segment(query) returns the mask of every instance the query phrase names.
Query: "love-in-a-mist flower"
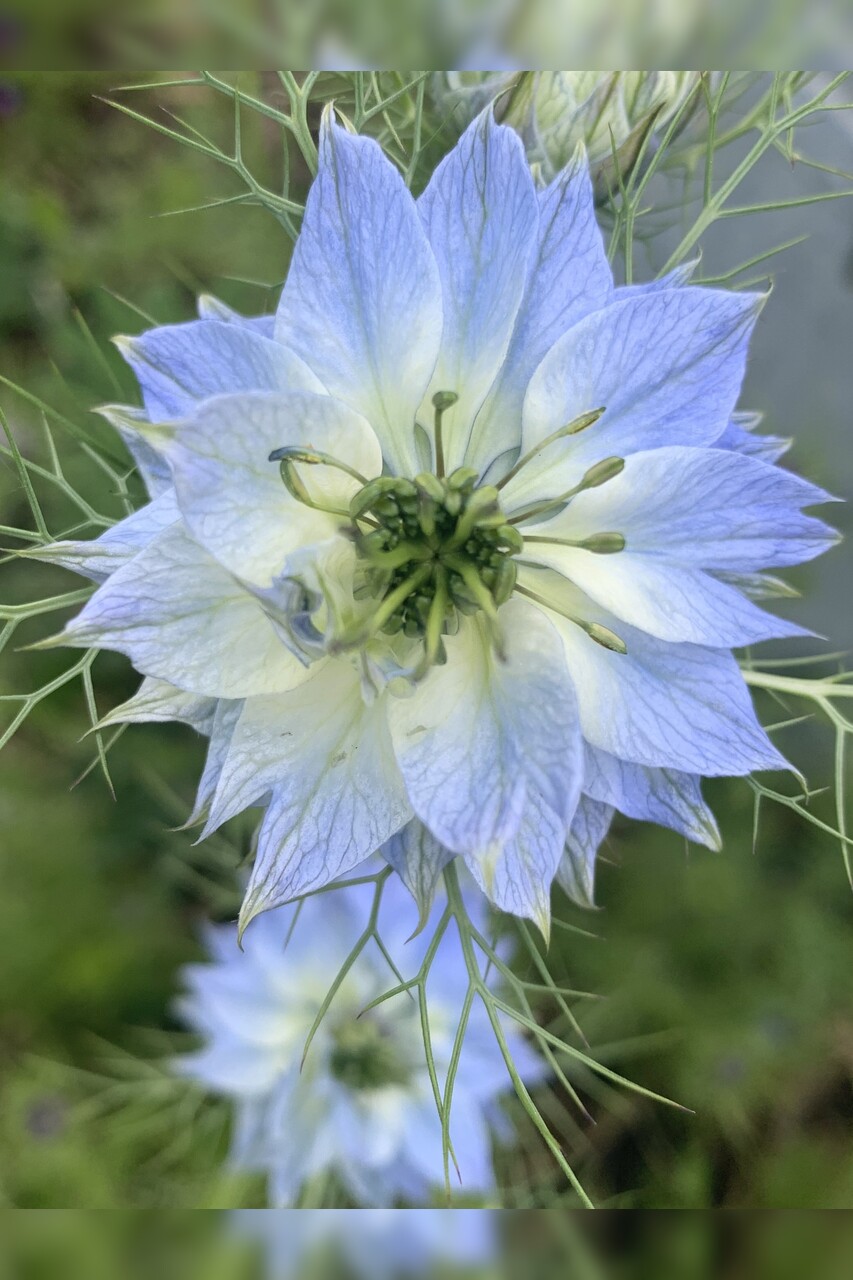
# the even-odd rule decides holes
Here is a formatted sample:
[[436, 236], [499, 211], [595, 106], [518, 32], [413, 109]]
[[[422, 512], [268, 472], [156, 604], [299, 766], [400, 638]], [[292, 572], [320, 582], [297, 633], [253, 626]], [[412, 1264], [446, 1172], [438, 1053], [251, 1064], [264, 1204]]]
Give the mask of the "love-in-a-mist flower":
[[[442, 1131], [424, 1050], [419, 999], [411, 992], [401, 993], [365, 1012], [366, 1006], [399, 982], [388, 959], [374, 942], [362, 950], [345, 975], [302, 1061], [306, 1042], [325, 997], [367, 925], [375, 898], [373, 884], [361, 884], [329, 891], [267, 913], [248, 927], [240, 951], [234, 926], [212, 927], [207, 935], [212, 964], [190, 966], [184, 971], [188, 994], [180, 1004], [181, 1016], [204, 1039], [202, 1049], [177, 1061], [177, 1068], [234, 1102], [234, 1158], [240, 1166], [267, 1174], [270, 1202], [279, 1208], [294, 1204], [304, 1188], [328, 1180], [326, 1201], [333, 1189], [358, 1204], [382, 1207], [401, 1201], [423, 1204], [443, 1181]], [[507, 1129], [497, 1101], [510, 1084], [507, 1069], [485, 1011], [479, 1004], [471, 1011], [453, 1092], [450, 1134], [462, 1192], [486, 1196], [495, 1186], [489, 1132]], [[432, 1055], [442, 1091], [469, 982], [458, 935], [450, 929], [440, 942], [426, 985]], [[396, 876], [385, 885], [376, 923], [382, 943], [403, 979], [416, 975], [430, 941], [429, 930], [406, 943], [418, 923], [415, 903]], [[531, 1084], [544, 1076], [542, 1063], [511, 1024], [505, 1033], [518, 1073]], [[485, 902], [475, 891], [469, 910], [483, 928]]]
[[[457, 71], [437, 72], [430, 81], [438, 110], [461, 129], [492, 100], [500, 120], [516, 128], [523, 140], [529, 161], [546, 183], [570, 162], [579, 143], [586, 147], [597, 199], [618, 188], [618, 177], [627, 180], [642, 151], [649, 158], [670, 124], [678, 117], [676, 131], [684, 128], [702, 99], [699, 71], [603, 71]], [[710, 91], [715, 86], [710, 73], [705, 73]]]
[[261, 1245], [266, 1263], [264, 1272], [265, 1280], [324, 1280], [327, 1275], [339, 1280], [342, 1262], [358, 1280], [397, 1280], [434, 1275], [436, 1267], [453, 1267], [452, 1275], [488, 1264], [496, 1257], [498, 1211], [481, 1209], [412, 1209], [312, 1210], [241, 1210], [229, 1215], [228, 1222], [240, 1235]]
[[800, 509], [825, 500], [822, 490], [771, 463], [781, 446], [755, 436], [735, 409], [761, 296], [691, 286], [686, 270], [645, 286], [615, 288], [596, 222], [588, 171], [579, 160], [538, 193], [517, 134], [485, 113], [472, 124], [416, 201], [377, 144], [324, 120], [318, 170], [276, 317], [248, 322], [209, 302], [198, 321], [155, 329], [119, 344], [141, 381], [145, 410], [110, 410], [151, 484], [152, 502], [92, 544], [61, 544], [36, 553], [105, 580], [58, 642], [121, 650], [146, 677], [139, 694], [111, 720], [188, 719], [211, 737], [197, 808], [209, 832], [249, 805], [266, 805], [242, 920], [328, 883], [379, 849], [427, 908], [442, 867], [458, 854], [495, 905], [548, 926], [552, 880], [588, 901], [596, 850], [616, 808], [715, 846], [718, 832], [700, 794], [700, 775], [739, 775], [786, 765], [758, 722], [732, 648], [801, 632], [754, 603], [769, 588], [762, 571], [810, 559], [833, 542], [831, 530]]

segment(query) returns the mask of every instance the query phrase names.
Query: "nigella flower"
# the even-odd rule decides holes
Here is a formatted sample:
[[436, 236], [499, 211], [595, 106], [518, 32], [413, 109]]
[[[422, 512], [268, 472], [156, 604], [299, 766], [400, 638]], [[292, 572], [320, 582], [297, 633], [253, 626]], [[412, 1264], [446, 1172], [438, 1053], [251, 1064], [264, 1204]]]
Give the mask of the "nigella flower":
[[435, 1274], [436, 1267], [453, 1267], [452, 1275], [488, 1264], [494, 1259], [497, 1249], [495, 1226], [499, 1211], [467, 1209], [422, 1209], [302, 1210], [285, 1211], [265, 1210], [237, 1210], [227, 1219], [241, 1236], [261, 1244], [266, 1263], [264, 1274], [267, 1280], [301, 1280], [306, 1275], [339, 1279], [342, 1262], [357, 1280], [396, 1280]]
[[[422, 1204], [443, 1181], [442, 1132], [424, 1052], [419, 1000], [410, 992], [401, 993], [365, 1012], [366, 1006], [398, 983], [393, 970], [377, 945], [364, 948], [347, 971], [302, 1060], [305, 1045], [323, 1001], [368, 923], [374, 900], [374, 885], [361, 883], [312, 896], [299, 908], [288, 904], [261, 917], [247, 931], [240, 951], [234, 926], [212, 927], [207, 935], [212, 964], [189, 966], [184, 973], [188, 992], [179, 1007], [183, 1020], [203, 1037], [202, 1049], [175, 1062], [178, 1070], [234, 1102], [234, 1161], [268, 1176], [270, 1201], [279, 1208], [294, 1204], [303, 1186], [321, 1177], [332, 1180], [338, 1192], [363, 1205], [388, 1206], [399, 1200]], [[454, 1087], [450, 1135], [463, 1192], [488, 1195], [494, 1184], [489, 1131], [507, 1129], [497, 1104], [510, 1079], [484, 1008], [472, 1009]], [[434, 1064], [442, 1090], [469, 981], [457, 934], [447, 932], [440, 942], [426, 987]], [[376, 923], [384, 946], [404, 978], [414, 977], [430, 940], [425, 933], [405, 944], [417, 922], [411, 898], [396, 876], [385, 884]], [[543, 1077], [542, 1063], [510, 1024], [505, 1031], [517, 1070], [530, 1085]], [[484, 901], [476, 894], [470, 908], [482, 926]]]
[[197, 808], [209, 832], [249, 805], [266, 805], [242, 920], [328, 883], [379, 849], [427, 909], [441, 868], [458, 854], [495, 905], [548, 926], [552, 880], [588, 901], [596, 850], [615, 811], [664, 824], [713, 847], [718, 832], [700, 793], [699, 777], [786, 767], [756, 718], [732, 648], [802, 632], [754, 603], [769, 588], [762, 572], [809, 559], [832, 544], [832, 531], [800, 509], [827, 499], [819, 488], [753, 454], [761, 442], [735, 408], [761, 297], [689, 285], [686, 270], [649, 285], [615, 289], [594, 215], [589, 176], [580, 159], [537, 193], [517, 134], [485, 113], [472, 124], [416, 202], [376, 143], [323, 121], [319, 168], [276, 317], [249, 321], [206, 301], [199, 321], [158, 328], [119, 344], [141, 380], [145, 410], [110, 410], [150, 483], [153, 501], [92, 544], [60, 544], [37, 553], [105, 580], [58, 642], [121, 650], [147, 678], [138, 694], [112, 720], [187, 719], [211, 737]]

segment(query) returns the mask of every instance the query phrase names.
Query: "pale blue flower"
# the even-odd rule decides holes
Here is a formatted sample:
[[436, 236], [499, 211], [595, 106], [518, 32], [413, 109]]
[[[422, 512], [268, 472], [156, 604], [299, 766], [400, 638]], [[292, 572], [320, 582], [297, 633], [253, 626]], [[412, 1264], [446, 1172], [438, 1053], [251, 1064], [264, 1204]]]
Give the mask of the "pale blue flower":
[[717, 828], [700, 795], [699, 778], [786, 767], [758, 721], [732, 649], [803, 631], [759, 608], [768, 571], [809, 559], [833, 543], [832, 531], [801, 509], [826, 500], [824, 491], [771, 463], [781, 445], [755, 435], [736, 405], [761, 296], [691, 286], [687, 267], [652, 285], [615, 289], [594, 215], [589, 176], [580, 157], [537, 192], [518, 136], [486, 113], [473, 122], [416, 202], [379, 146], [324, 119], [319, 168], [276, 317], [248, 321], [208, 300], [198, 320], [119, 341], [141, 384], [145, 410], [109, 410], [151, 487], [152, 503], [92, 544], [60, 544], [37, 553], [104, 582], [61, 641], [121, 650], [146, 677], [139, 694], [108, 720], [186, 719], [211, 738], [196, 811], [210, 832], [249, 804], [266, 805], [242, 920], [333, 881], [380, 848], [426, 909], [443, 866], [458, 854], [495, 905], [547, 926], [554, 877], [582, 902], [591, 898], [595, 852], [614, 810], [664, 824], [713, 847]]
[[[211, 927], [207, 941], [212, 963], [189, 966], [184, 974], [187, 993], [178, 1006], [183, 1020], [203, 1038], [201, 1049], [176, 1061], [176, 1068], [234, 1103], [233, 1156], [238, 1165], [267, 1175], [270, 1201], [277, 1208], [293, 1205], [306, 1185], [326, 1177], [357, 1204], [383, 1207], [399, 1201], [423, 1204], [444, 1179], [441, 1125], [429, 1076], [416, 993], [401, 993], [365, 1013], [365, 1006], [399, 982], [376, 942], [371, 942], [349, 968], [302, 1061], [305, 1044], [321, 1005], [367, 924], [374, 896], [372, 883], [333, 890], [272, 911], [252, 923], [239, 950], [234, 926]], [[461, 1192], [486, 1197], [495, 1188], [490, 1134], [509, 1133], [497, 1102], [510, 1083], [506, 1067], [484, 1008], [477, 1002], [468, 1024], [454, 1088], [450, 1130]], [[441, 941], [426, 984], [432, 1051], [442, 1090], [469, 980], [457, 933], [451, 928]], [[404, 979], [413, 977], [423, 961], [431, 930], [407, 942], [419, 922], [413, 901], [396, 876], [386, 882], [377, 923], [382, 941]], [[510, 1023], [505, 1031], [517, 1070], [530, 1085], [544, 1076], [542, 1062]], [[483, 899], [475, 894], [469, 910], [484, 929]]]
[[497, 1252], [496, 1221], [498, 1210], [450, 1209], [400, 1210], [366, 1209], [362, 1210], [246, 1210], [234, 1212], [230, 1220], [241, 1234], [262, 1244], [266, 1263], [264, 1280], [303, 1280], [321, 1260], [328, 1264], [328, 1274], [340, 1275], [331, 1269], [342, 1260], [358, 1280], [400, 1280], [433, 1274], [436, 1266], [452, 1264], [457, 1275], [460, 1268], [479, 1268], [493, 1260]]

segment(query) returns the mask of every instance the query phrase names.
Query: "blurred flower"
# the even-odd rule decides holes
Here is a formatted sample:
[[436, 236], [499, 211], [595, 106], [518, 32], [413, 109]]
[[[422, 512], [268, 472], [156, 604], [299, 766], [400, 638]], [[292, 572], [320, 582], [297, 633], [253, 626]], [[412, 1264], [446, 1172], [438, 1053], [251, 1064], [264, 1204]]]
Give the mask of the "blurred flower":
[[489, 103], [494, 102], [497, 117], [520, 132], [529, 161], [543, 182], [550, 182], [571, 160], [579, 143], [586, 146], [596, 198], [602, 200], [617, 187], [619, 175], [627, 179], [650, 132], [654, 135], [644, 151], [647, 159], [654, 153], [654, 138], [660, 138], [673, 119], [680, 113], [679, 129], [687, 122], [701, 99], [700, 71], [566, 71], [482, 72], [448, 71], [436, 73], [432, 81], [433, 96], [439, 109], [461, 130]]
[[756, 718], [732, 648], [804, 632], [753, 603], [778, 587], [760, 571], [813, 558], [835, 541], [829, 528], [799, 511], [828, 495], [752, 453], [779, 450], [734, 413], [761, 296], [690, 286], [688, 268], [647, 285], [615, 289], [594, 214], [589, 173], [578, 158], [537, 193], [517, 133], [479, 115], [415, 201], [377, 144], [323, 120], [319, 169], [276, 317], [247, 320], [208, 300], [199, 320], [119, 340], [141, 383], [145, 408], [106, 410], [133, 450], [153, 501], [92, 543], [61, 543], [32, 552], [104, 583], [54, 643], [121, 650], [147, 678], [136, 696], [106, 722], [184, 719], [211, 737], [196, 809], [208, 833], [251, 804], [267, 805], [241, 921], [331, 882], [379, 849], [427, 910], [443, 867], [458, 854], [495, 905], [548, 927], [553, 877], [581, 902], [592, 899], [594, 857], [616, 808], [715, 847], [717, 827], [700, 794], [699, 778], [786, 767]]
[[[406, 991], [364, 1013], [365, 1006], [399, 982], [379, 947], [371, 943], [348, 969], [301, 1063], [306, 1040], [324, 1000], [368, 922], [375, 897], [373, 884], [339, 888], [265, 914], [247, 930], [241, 952], [233, 926], [213, 927], [207, 935], [212, 964], [191, 966], [184, 972], [188, 993], [180, 1003], [181, 1016], [205, 1041], [200, 1051], [177, 1060], [176, 1069], [233, 1100], [235, 1108], [234, 1158], [239, 1165], [268, 1175], [270, 1200], [277, 1208], [292, 1205], [311, 1181], [332, 1177], [349, 1198], [363, 1205], [389, 1206], [399, 1199], [422, 1204], [444, 1177], [441, 1127], [424, 1051], [418, 999]], [[489, 1132], [506, 1126], [496, 1104], [510, 1079], [485, 1010], [478, 1003], [469, 1020], [454, 1088], [450, 1135], [464, 1193], [487, 1196], [494, 1186]], [[427, 985], [432, 1052], [442, 1091], [469, 980], [457, 935], [448, 932], [440, 943]], [[396, 876], [385, 883], [378, 918], [378, 933], [400, 973], [411, 978], [420, 966], [431, 938], [426, 932], [406, 943], [418, 921], [410, 897]], [[518, 1072], [531, 1083], [542, 1076], [542, 1064], [517, 1031], [508, 1025], [505, 1032]], [[485, 927], [482, 897], [470, 903], [475, 918]]]
[[490, 1262], [496, 1253], [495, 1228], [496, 1210], [397, 1210], [296, 1210], [288, 1211], [252, 1210], [236, 1211], [230, 1219], [240, 1233], [263, 1243], [266, 1260], [265, 1280], [302, 1280], [321, 1256], [329, 1261], [336, 1280], [340, 1272], [332, 1269], [342, 1258], [359, 1280], [399, 1280], [431, 1273], [437, 1265], [471, 1268]]

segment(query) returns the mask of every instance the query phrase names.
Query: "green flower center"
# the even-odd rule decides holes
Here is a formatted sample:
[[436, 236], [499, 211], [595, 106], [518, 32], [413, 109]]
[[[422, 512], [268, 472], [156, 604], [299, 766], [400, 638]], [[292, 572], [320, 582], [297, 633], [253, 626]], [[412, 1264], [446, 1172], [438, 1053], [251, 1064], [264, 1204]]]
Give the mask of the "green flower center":
[[461, 467], [444, 479], [425, 472], [415, 478], [381, 477], [364, 486], [352, 499], [353, 539], [366, 568], [366, 591], [377, 600], [371, 630], [425, 640], [432, 661], [438, 660], [442, 634], [458, 629], [458, 613], [471, 614], [482, 610], [491, 618], [513, 592], [517, 570], [512, 558], [523, 549], [523, 538], [502, 513], [497, 489], [490, 485], [476, 487], [477, 472]]
[[405, 1085], [410, 1077], [410, 1069], [388, 1031], [381, 1023], [368, 1017], [339, 1023], [333, 1034], [333, 1044], [329, 1060], [329, 1068], [333, 1077], [348, 1088], [355, 1090], [373, 1090], [392, 1085]]

